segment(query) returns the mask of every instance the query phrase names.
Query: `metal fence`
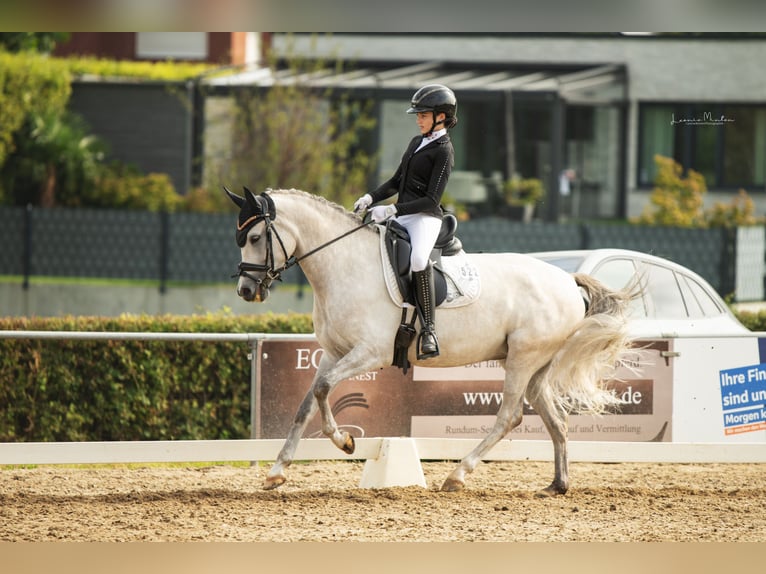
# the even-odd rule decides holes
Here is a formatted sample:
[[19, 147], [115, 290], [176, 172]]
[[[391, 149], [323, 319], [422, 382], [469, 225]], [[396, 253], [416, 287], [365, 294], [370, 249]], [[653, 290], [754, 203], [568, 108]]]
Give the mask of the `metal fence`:
[[[2, 207], [0, 214], [0, 275], [23, 276], [25, 284], [34, 276], [142, 279], [158, 281], [161, 288], [171, 281], [218, 283], [227, 282], [239, 263], [239, 251], [234, 240], [234, 214], [159, 213], [108, 209], [47, 209]], [[657, 255], [691, 268], [711, 283], [719, 293], [730, 294], [735, 288], [736, 230], [718, 229], [692, 229], [600, 223], [522, 223], [500, 218], [484, 218], [460, 223], [458, 233], [467, 252], [522, 252], [609, 247], [632, 249]], [[303, 273], [296, 266], [283, 276], [287, 283], [305, 283]]]

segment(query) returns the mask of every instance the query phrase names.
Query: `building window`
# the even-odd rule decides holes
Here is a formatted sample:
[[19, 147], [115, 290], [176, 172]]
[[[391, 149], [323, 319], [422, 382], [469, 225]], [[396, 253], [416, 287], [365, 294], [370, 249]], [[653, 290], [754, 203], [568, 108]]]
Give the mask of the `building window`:
[[561, 209], [565, 215], [577, 218], [615, 217], [618, 213], [618, 200], [620, 160], [620, 110], [615, 106], [601, 106], [597, 107], [567, 105], [564, 159], [564, 169], [571, 172], [568, 193], [559, 189], [561, 195]]
[[766, 106], [725, 104], [641, 104], [639, 112], [639, 135], [638, 186], [651, 188], [656, 172], [654, 157], [657, 154], [673, 158], [686, 169], [693, 169], [703, 174], [709, 188], [733, 189], [744, 188], [748, 191], [764, 187], [766, 166]]
[[138, 32], [136, 40], [136, 56], [140, 59], [184, 59], [203, 60], [207, 58], [208, 53], [207, 32]]

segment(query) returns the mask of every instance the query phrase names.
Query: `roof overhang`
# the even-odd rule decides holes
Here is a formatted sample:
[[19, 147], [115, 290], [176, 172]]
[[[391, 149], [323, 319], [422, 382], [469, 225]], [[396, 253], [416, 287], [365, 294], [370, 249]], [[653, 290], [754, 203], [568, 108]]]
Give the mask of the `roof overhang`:
[[605, 103], [624, 102], [627, 96], [626, 66], [619, 64], [586, 64], [578, 66], [523, 65], [505, 64], [484, 65], [429, 61], [415, 64], [394, 64], [386, 65], [361, 63], [352, 69], [341, 70], [329, 67], [310, 72], [299, 72], [289, 69], [275, 71], [264, 67], [246, 70], [230, 75], [207, 78], [204, 84], [216, 87], [269, 87], [277, 84], [288, 85], [300, 84], [310, 88], [332, 89], [356, 91], [414, 91], [428, 83], [446, 84], [457, 93], [475, 92], [520, 93], [556, 93], [565, 101], [573, 103]]

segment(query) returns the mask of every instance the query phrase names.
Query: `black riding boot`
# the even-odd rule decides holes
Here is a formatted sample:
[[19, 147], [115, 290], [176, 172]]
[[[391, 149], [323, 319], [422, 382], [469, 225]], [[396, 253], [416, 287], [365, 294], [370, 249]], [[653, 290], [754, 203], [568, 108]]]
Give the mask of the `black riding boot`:
[[435, 292], [431, 265], [424, 270], [411, 272], [414, 283], [416, 307], [419, 314], [422, 329], [417, 342], [417, 359], [425, 359], [439, 356], [439, 347], [436, 335], [434, 318], [435, 312]]

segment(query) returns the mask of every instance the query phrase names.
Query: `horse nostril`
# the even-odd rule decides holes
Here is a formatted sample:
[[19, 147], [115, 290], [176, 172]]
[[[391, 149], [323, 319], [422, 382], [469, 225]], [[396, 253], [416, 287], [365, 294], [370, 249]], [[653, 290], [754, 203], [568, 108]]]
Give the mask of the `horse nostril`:
[[238, 295], [246, 300], [248, 300], [252, 299], [253, 295], [252, 291], [247, 287], [244, 287], [238, 290]]

